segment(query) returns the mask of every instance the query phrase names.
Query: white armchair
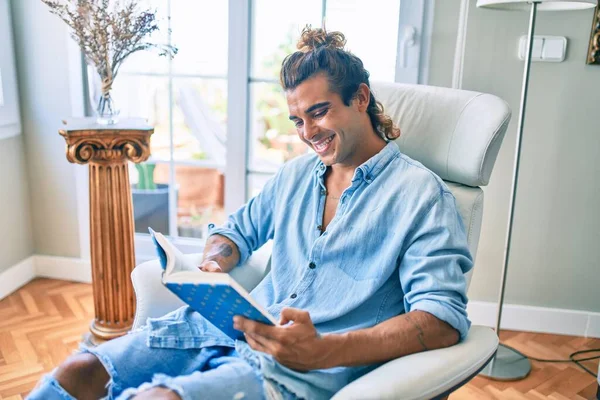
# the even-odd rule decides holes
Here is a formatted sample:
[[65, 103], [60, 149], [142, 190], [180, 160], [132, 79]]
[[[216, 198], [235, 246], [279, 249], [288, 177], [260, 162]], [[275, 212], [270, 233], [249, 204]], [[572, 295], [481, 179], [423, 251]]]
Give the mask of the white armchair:
[[[384, 104], [386, 112], [403, 131], [397, 142], [402, 152], [419, 161], [444, 179], [455, 196], [466, 228], [470, 251], [476, 256], [482, 219], [483, 203], [483, 190], [479, 187], [487, 185], [511, 114], [508, 104], [496, 96], [467, 91], [416, 85], [374, 83], [372, 88], [376, 98]], [[472, 326], [466, 339], [453, 347], [419, 353], [392, 360], [346, 386], [333, 397], [337, 400], [356, 399], [422, 399], [443, 398], [467, 382], [481, 370], [495, 354], [498, 344], [498, 337], [492, 329], [481, 326]], [[131, 275], [137, 299], [137, 309], [133, 328], [145, 324], [146, 318], [160, 316], [184, 304], [160, 284], [160, 267], [157, 261], [150, 261], [137, 266]], [[269, 270], [270, 245], [268, 244], [253, 254], [246, 265], [237, 268], [231, 273], [247, 289], [252, 289]], [[200, 261], [201, 254], [191, 254], [191, 258]], [[467, 286], [470, 282], [472, 271], [466, 274]]]

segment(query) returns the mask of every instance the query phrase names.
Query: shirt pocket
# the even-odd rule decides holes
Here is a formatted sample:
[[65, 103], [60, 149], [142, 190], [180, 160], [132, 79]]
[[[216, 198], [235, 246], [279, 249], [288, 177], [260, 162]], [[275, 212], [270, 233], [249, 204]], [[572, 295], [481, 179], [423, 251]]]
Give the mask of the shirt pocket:
[[184, 349], [197, 349], [214, 346], [219, 346], [234, 347], [234, 341], [211, 324], [199, 314], [187, 306], [184, 306], [160, 318], [149, 318], [147, 322], [147, 327], [148, 331], [147, 342], [148, 347], [159, 348]]
[[378, 230], [371, 226], [367, 227], [354, 224], [347, 224], [343, 229], [338, 232], [332, 232], [324, 246], [324, 250], [322, 253], [323, 260], [332, 265], [336, 266], [336, 268], [355, 281], [365, 281], [381, 279], [387, 271], [381, 262], [383, 258], [376, 256], [383, 252], [382, 245], [385, 239]]
[[380, 265], [375, 265], [363, 262], [360, 260], [353, 260], [348, 262], [340, 263], [336, 264], [344, 273], [350, 277], [355, 281], [371, 281], [380, 279], [383, 275], [384, 270], [383, 272]]

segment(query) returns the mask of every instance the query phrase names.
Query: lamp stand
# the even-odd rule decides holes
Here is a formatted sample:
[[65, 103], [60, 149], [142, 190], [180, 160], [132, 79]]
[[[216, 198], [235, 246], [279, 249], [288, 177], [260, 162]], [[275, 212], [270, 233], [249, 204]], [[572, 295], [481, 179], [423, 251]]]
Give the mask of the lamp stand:
[[[499, 302], [497, 315], [496, 332], [499, 336], [507, 272], [514, 215], [515, 201], [517, 188], [522, 138], [528, 89], [528, 85], [531, 62], [533, 39], [537, 9], [537, 2], [533, 1], [531, 7], [524, 72], [522, 86], [516, 143], [516, 152], [511, 192], [509, 215], [509, 219], [505, 246]], [[494, 357], [480, 373], [480, 375], [491, 379], [504, 381], [519, 380], [525, 378], [531, 370], [531, 364], [525, 355], [500, 344]]]

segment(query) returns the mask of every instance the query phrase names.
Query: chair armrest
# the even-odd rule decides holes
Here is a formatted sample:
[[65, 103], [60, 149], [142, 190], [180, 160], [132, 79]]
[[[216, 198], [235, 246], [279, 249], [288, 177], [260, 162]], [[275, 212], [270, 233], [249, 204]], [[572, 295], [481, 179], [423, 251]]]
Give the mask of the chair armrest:
[[[164, 286], [161, 280], [162, 270], [158, 259], [138, 264], [132, 272], [131, 277], [136, 299], [136, 310], [132, 330], [137, 329], [144, 325], [149, 317], [153, 318], [162, 316], [186, 304]], [[254, 252], [245, 264], [235, 268], [230, 273], [235, 280], [247, 290], [251, 291], [264, 277], [269, 270], [272, 243], [269, 242], [258, 250]], [[185, 257], [198, 265], [202, 259], [202, 253], [186, 254]]]
[[495, 353], [498, 346], [498, 338], [493, 329], [481, 326], [472, 326], [466, 339], [459, 344], [446, 348], [413, 354], [390, 361], [346, 386], [335, 395], [331, 400], [368, 399], [386, 399], [423, 400], [435, 398], [441, 395], [446, 395], [464, 384], [483, 368]]

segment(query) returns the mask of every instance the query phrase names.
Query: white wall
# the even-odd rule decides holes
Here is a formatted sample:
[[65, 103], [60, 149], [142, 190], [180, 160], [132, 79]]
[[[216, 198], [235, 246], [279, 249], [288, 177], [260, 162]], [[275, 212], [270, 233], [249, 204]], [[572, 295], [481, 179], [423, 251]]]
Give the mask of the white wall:
[[34, 253], [32, 226], [30, 211], [30, 200], [28, 184], [26, 160], [22, 135], [0, 140], [0, 273], [30, 256]]
[[[0, 273], [33, 254], [33, 242], [32, 227], [30, 215], [30, 201], [23, 135], [0, 139]], [[0, 107], [0, 117], [8, 118], [8, 121], [0, 120], [0, 126], [7, 122], [13, 127], [19, 126], [18, 115], [18, 105], [14, 97], [15, 86], [13, 72], [15, 68], [9, 5], [8, 0], [0, 0], [0, 66], [2, 70], [4, 101], [4, 105]]]
[[66, 25], [48, 11], [48, 7], [38, 0], [11, 0], [23, 131], [29, 183], [30, 207], [32, 219], [34, 252], [37, 254], [70, 257], [80, 257], [74, 172], [75, 167], [65, 159], [65, 140], [57, 133], [63, 119], [69, 117], [71, 113]]
[[[600, 91], [600, 66], [585, 65], [593, 10], [582, 11], [538, 13], [536, 34], [566, 36], [568, 40], [567, 59], [562, 63], [534, 63], [532, 67], [524, 136], [522, 146], [521, 178], [517, 195], [514, 229], [505, 303], [600, 312], [600, 209], [600, 161], [600, 116], [598, 98]], [[480, 9], [471, 1], [466, 48], [463, 88], [495, 94], [506, 100], [513, 110], [513, 117], [489, 185], [485, 190], [484, 220], [475, 271], [469, 296], [473, 300], [497, 302], [505, 237], [523, 68], [523, 62], [516, 58], [518, 38], [527, 33], [528, 13]], [[431, 85], [450, 86], [460, 0], [436, 1], [431, 67], [429, 81]]]

